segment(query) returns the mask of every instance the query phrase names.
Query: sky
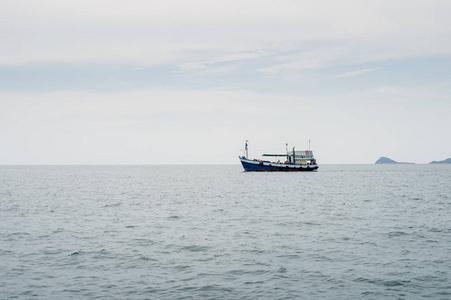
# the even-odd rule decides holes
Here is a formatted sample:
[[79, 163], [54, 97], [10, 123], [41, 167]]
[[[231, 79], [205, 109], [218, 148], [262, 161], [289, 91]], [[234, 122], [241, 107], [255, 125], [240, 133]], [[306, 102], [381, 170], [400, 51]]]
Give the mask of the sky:
[[355, 0], [204, 1], [84, 0], [72, 1], [2, 0], [0, 7], [0, 164], [238, 164], [245, 140], [249, 140], [249, 156], [259, 158], [262, 153], [285, 153], [285, 142], [299, 150], [312, 149], [319, 164], [373, 164], [381, 155], [402, 162], [426, 163], [451, 158], [451, 0], [414, 1], [410, 0], [371, 1]]

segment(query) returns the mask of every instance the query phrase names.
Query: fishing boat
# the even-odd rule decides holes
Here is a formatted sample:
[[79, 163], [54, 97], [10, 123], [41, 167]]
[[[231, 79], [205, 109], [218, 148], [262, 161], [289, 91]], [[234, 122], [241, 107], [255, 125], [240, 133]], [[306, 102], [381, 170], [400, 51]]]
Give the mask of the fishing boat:
[[245, 171], [315, 171], [319, 168], [311, 150], [300, 151], [296, 151], [294, 146], [292, 150], [288, 150], [288, 144], [286, 144], [286, 154], [263, 154], [262, 157], [267, 158], [272, 157], [274, 161], [272, 161], [265, 159], [248, 159], [248, 141], [246, 141], [245, 146], [245, 155], [239, 157], [242, 165]]

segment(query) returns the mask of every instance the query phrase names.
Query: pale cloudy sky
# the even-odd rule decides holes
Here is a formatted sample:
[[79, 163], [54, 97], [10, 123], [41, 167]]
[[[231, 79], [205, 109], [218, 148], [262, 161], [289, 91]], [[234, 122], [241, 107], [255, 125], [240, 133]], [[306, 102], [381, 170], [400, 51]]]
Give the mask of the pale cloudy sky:
[[286, 142], [300, 150], [307, 148], [309, 140], [319, 163], [373, 163], [382, 155], [396, 160], [422, 163], [451, 158], [451, 0], [414, 1], [410, 0], [368, 1], [359, 0], [271, 1], [208, 1], [80, 0], [74, 1], [2, 0], [0, 7], [0, 164], [155, 164], [159, 163], [220, 164], [237, 163], [245, 140], [250, 139], [250, 155], [259, 157], [264, 152], [284, 152]]

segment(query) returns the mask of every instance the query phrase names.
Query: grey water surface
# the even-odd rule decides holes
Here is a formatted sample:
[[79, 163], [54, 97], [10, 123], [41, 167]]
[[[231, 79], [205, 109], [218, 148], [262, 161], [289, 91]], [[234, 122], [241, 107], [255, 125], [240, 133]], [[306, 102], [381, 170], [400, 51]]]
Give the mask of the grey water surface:
[[318, 172], [282, 173], [263, 173], [243, 172], [240, 165], [201, 166], [0, 166], [0, 299], [326, 299], [451, 299], [451, 165], [322, 165]]

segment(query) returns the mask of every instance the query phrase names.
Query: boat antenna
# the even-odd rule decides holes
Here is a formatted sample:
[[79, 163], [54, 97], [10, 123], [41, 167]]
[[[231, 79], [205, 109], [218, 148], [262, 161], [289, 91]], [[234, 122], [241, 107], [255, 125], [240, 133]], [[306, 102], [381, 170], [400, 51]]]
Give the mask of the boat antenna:
[[310, 138], [309, 140], [309, 152], [310, 150]]
[[246, 140], [245, 147], [245, 155], [246, 155], [245, 157], [247, 160], [248, 156], [248, 140]]

